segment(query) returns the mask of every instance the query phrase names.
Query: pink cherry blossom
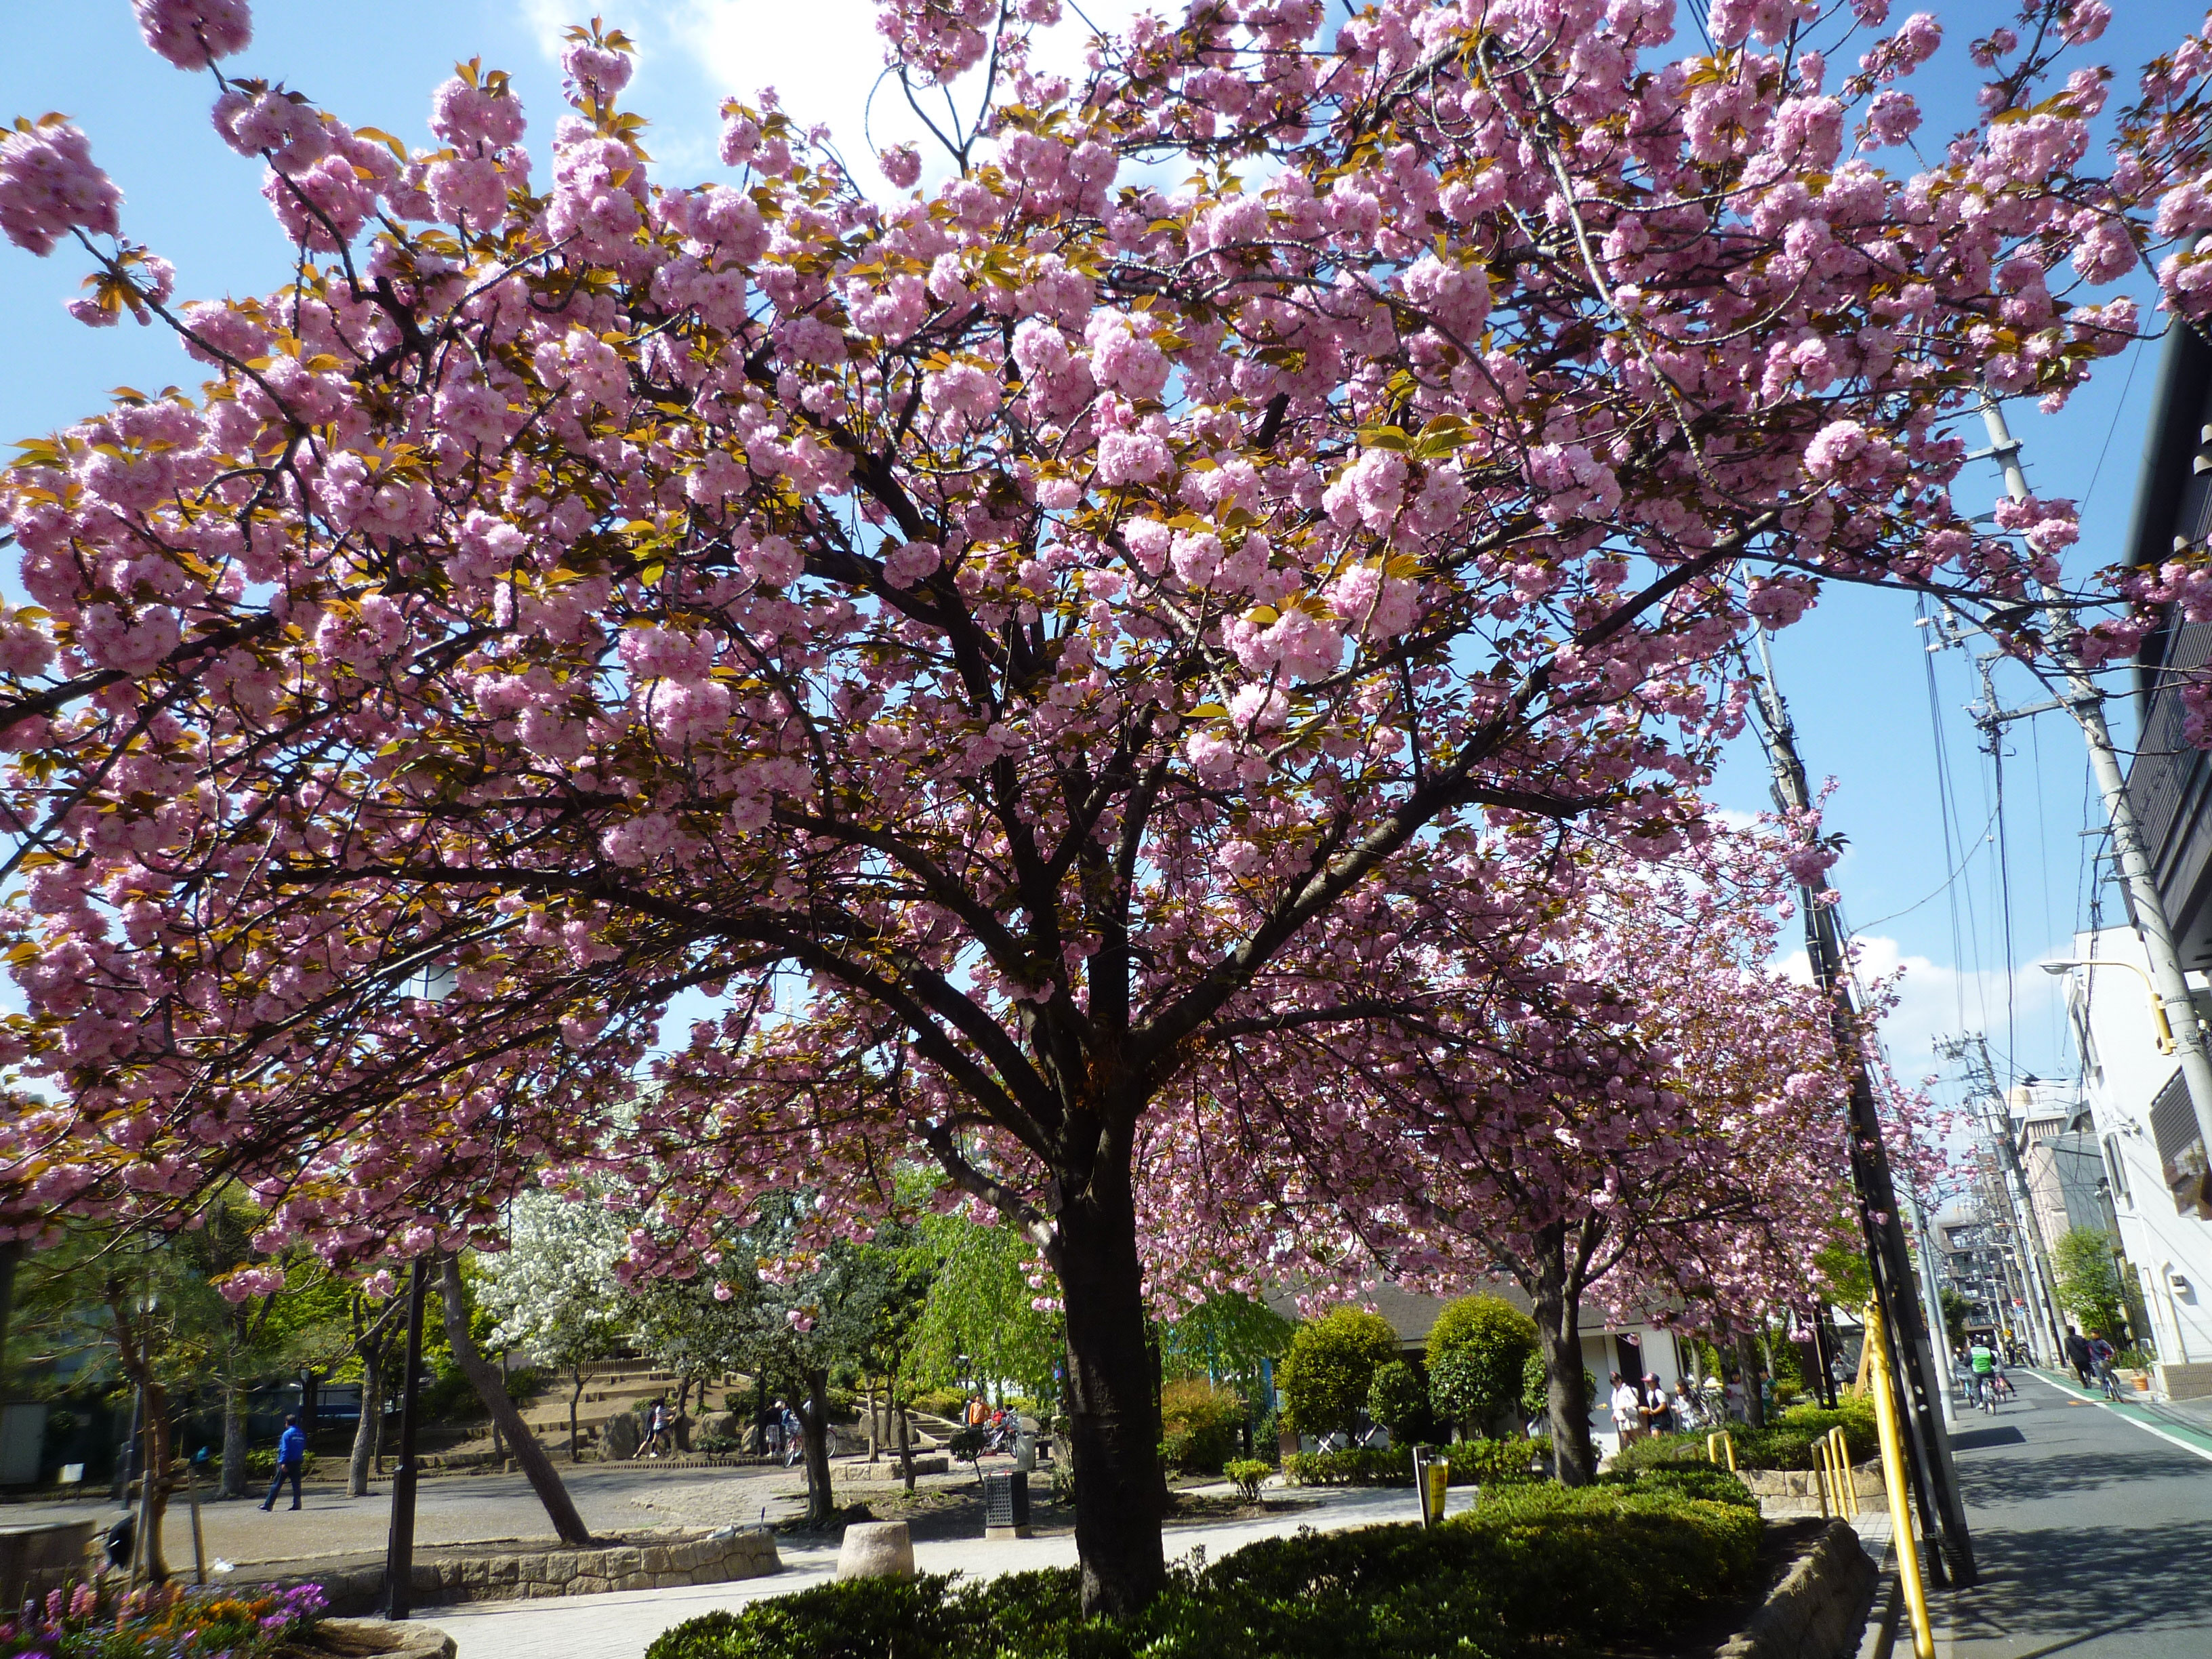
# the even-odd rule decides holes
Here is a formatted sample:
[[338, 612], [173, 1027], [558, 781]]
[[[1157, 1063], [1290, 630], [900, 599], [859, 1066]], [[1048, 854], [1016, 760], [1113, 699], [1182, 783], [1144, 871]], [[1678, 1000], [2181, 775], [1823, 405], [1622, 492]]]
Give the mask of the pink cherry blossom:
[[252, 21], [248, 0], [131, 0], [141, 32], [149, 48], [179, 69], [193, 71], [207, 68], [212, 59], [234, 54], [252, 43]]

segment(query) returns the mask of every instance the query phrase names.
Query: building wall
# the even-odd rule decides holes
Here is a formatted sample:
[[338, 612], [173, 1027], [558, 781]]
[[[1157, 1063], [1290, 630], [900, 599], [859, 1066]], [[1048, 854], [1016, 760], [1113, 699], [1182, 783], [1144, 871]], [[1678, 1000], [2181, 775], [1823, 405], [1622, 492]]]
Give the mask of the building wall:
[[[2212, 1362], [2212, 1224], [2180, 1212], [2166, 1183], [2151, 1120], [2153, 1107], [2178, 1070], [2173, 1057], [2159, 1054], [2148, 999], [2141, 978], [2120, 967], [2068, 975], [2068, 992], [2086, 1090], [2123, 1250], [2141, 1275], [2147, 1310], [2162, 1362], [2197, 1365]], [[2075, 956], [2083, 959], [2116, 960], [2147, 969], [2147, 958], [2132, 928], [2110, 928], [2075, 936]]]

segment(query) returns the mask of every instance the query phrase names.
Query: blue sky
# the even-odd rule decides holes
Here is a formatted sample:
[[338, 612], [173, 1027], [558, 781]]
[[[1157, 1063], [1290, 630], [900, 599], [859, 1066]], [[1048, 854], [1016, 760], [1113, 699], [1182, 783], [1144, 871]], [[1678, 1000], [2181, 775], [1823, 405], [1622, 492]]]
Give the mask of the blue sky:
[[[2013, 727], [2005, 745], [2003, 861], [1995, 842], [1993, 768], [1960, 708], [1979, 695], [1974, 668], [1959, 651], [1936, 657], [1933, 722], [1927, 657], [1909, 598], [1832, 588], [1812, 615], [1775, 642], [1778, 667], [1812, 773], [1838, 779], [1830, 823], [1850, 839], [1836, 877], [1874, 968], [1907, 965], [1905, 1001], [1890, 1034], [1899, 1069], [1914, 1076], [1931, 1066], [1930, 1038], [1963, 1028], [1985, 1030], [2000, 1063], [2051, 1078], [2073, 1066], [2051, 980], [2027, 964], [2063, 952], [2087, 907], [2083, 748], [2063, 715]], [[53, 0], [14, 9], [0, 69], [0, 120], [58, 109], [75, 118], [125, 192], [125, 232], [175, 262], [182, 296], [265, 291], [280, 280], [289, 252], [258, 191], [259, 170], [220, 144], [207, 120], [210, 82], [172, 69], [143, 47], [125, 0]], [[856, 134], [880, 58], [867, 0], [598, 0], [602, 15], [640, 40], [641, 70], [627, 101], [656, 120], [646, 138], [661, 175], [687, 182], [712, 174], [720, 100], [774, 84], [794, 116], [829, 122], [855, 161], [867, 153]], [[542, 161], [560, 103], [554, 58], [560, 27], [588, 10], [553, 0], [258, 0], [255, 43], [233, 72], [286, 82], [348, 119], [425, 143], [428, 89], [472, 55], [514, 73]], [[65, 251], [44, 262], [0, 246], [0, 314], [26, 320], [0, 334], [0, 435], [33, 435], [100, 408], [111, 387], [193, 381], [192, 367], [158, 329], [84, 330], [60, 311], [83, 273]], [[2010, 412], [2038, 492], [2081, 500], [2086, 534], [2074, 560], [2083, 572], [2119, 557], [2136, 481], [2160, 348], [2151, 343], [2114, 362], [2058, 416], [2017, 404]], [[1952, 131], [1969, 119], [1974, 81], [1964, 43], [2012, 14], [2011, 4], [1942, 7], [1950, 39], [1918, 83], [1932, 134]], [[2190, 7], [2124, 4], [2097, 55], [2127, 72], [2176, 39]], [[1763, 762], [1745, 744], [1725, 763], [1714, 791], [1722, 805], [1755, 811], [1767, 803]], [[1937, 760], [1937, 726], [1951, 767], [1954, 855], [1974, 851], [1948, 890]], [[877, 143], [913, 132], [914, 118], [879, 96], [869, 114]], [[1994, 466], [1972, 468], [1957, 493], [1978, 507], [1999, 492]], [[2002, 670], [1999, 689], [2012, 704], [2040, 696], [2020, 671]], [[1085, 8], [1104, 22], [1127, 7]]]

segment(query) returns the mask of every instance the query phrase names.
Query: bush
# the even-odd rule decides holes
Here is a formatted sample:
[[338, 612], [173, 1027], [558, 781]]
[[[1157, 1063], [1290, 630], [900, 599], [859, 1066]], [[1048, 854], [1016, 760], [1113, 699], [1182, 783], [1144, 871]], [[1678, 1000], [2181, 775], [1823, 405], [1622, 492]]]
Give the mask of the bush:
[[[1549, 1417], [1548, 1374], [1540, 1352], [1532, 1350], [1522, 1364], [1520, 1406], [1525, 1417], [1536, 1419]], [[1584, 1409], [1601, 1403], [1595, 1374], [1587, 1369], [1583, 1371]]]
[[1237, 1453], [1247, 1416], [1246, 1401], [1233, 1390], [1215, 1388], [1203, 1380], [1188, 1379], [1167, 1382], [1161, 1393], [1164, 1455], [1170, 1465], [1179, 1469], [1218, 1474], [1226, 1460]]
[[1700, 1463], [1662, 1465], [1643, 1469], [1611, 1469], [1599, 1478], [1603, 1485], [1630, 1486], [1642, 1493], [1665, 1492], [1704, 1501], [1729, 1504], [1757, 1510], [1759, 1501], [1738, 1475], [1724, 1467]]
[[[276, 1452], [274, 1447], [249, 1449], [246, 1455], [246, 1466], [249, 1474], [265, 1480], [273, 1477], [276, 1469]], [[306, 1454], [302, 1466], [303, 1479], [315, 1479], [319, 1467], [319, 1460], [315, 1453]]]
[[1233, 1459], [1225, 1463], [1223, 1473], [1237, 1487], [1240, 1494], [1249, 1502], [1259, 1501], [1262, 1482], [1275, 1471], [1273, 1465], [1257, 1460]]
[[1449, 1303], [1440, 1312], [1428, 1336], [1426, 1355], [1431, 1407], [1439, 1420], [1481, 1431], [1518, 1401], [1522, 1391], [1525, 1363], [1538, 1345], [1534, 1322], [1498, 1297], [1476, 1294]]
[[971, 1586], [940, 1577], [842, 1581], [688, 1621], [655, 1639], [645, 1659], [1337, 1659], [1363, 1654], [1405, 1659], [1509, 1659], [1520, 1653], [1572, 1651], [1589, 1641], [1660, 1643], [1713, 1600], [1737, 1593], [1751, 1581], [1761, 1527], [1755, 1509], [1614, 1486], [1570, 1491], [1546, 1483], [1507, 1490], [1441, 1527], [1387, 1526], [1268, 1540], [1244, 1547], [1199, 1572], [1178, 1574], [1156, 1603], [1125, 1626], [1081, 1619], [1074, 1569], [1034, 1572]]
[[1381, 1449], [1358, 1447], [1336, 1451], [1289, 1454], [1283, 1458], [1283, 1471], [1288, 1481], [1299, 1486], [1411, 1486], [1413, 1480], [1411, 1449], [1395, 1446]]
[[[1303, 1486], [1413, 1486], [1414, 1478], [1412, 1448], [1395, 1446], [1383, 1449], [1354, 1448], [1334, 1452], [1291, 1455], [1284, 1459], [1284, 1474], [1292, 1483]], [[1550, 1457], [1549, 1440], [1516, 1438], [1455, 1443], [1444, 1449], [1451, 1467], [1449, 1483], [1454, 1486], [1488, 1486], [1525, 1482], [1542, 1479], [1539, 1467]]]
[[187, 1659], [187, 1656], [220, 1654], [229, 1659], [268, 1659], [299, 1652], [328, 1605], [321, 1586], [308, 1585], [280, 1590], [268, 1586], [186, 1591], [179, 1586], [118, 1595], [112, 1578], [101, 1584], [75, 1584], [60, 1601], [27, 1600], [21, 1613], [0, 1629], [0, 1656], [22, 1659]]
[[1389, 1362], [1377, 1368], [1370, 1389], [1366, 1409], [1370, 1418], [1388, 1430], [1394, 1442], [1406, 1445], [1434, 1438], [1433, 1417], [1430, 1407], [1428, 1386], [1419, 1370], [1402, 1359]]
[[[1842, 1425], [1852, 1462], [1863, 1462], [1879, 1455], [1879, 1440], [1870, 1402], [1852, 1400], [1833, 1411], [1814, 1406], [1796, 1406], [1782, 1412], [1764, 1428], [1754, 1430], [1740, 1424], [1728, 1425], [1739, 1468], [1774, 1470], [1809, 1470], [1818, 1466], [1814, 1444], [1833, 1427]], [[1613, 1460], [1613, 1469], [1633, 1470], [1670, 1465], [1706, 1463], [1706, 1431], [1649, 1437], [1625, 1447]]]
[[1367, 1401], [1376, 1370], [1400, 1357], [1395, 1330], [1377, 1315], [1354, 1308], [1341, 1308], [1297, 1327], [1276, 1376], [1286, 1415], [1300, 1434], [1353, 1433]]

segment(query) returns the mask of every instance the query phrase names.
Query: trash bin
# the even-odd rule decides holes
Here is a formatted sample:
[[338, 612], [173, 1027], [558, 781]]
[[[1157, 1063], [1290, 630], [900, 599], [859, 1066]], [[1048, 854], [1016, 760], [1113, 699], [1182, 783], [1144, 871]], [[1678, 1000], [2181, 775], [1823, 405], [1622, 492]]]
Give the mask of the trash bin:
[[1014, 1454], [1014, 1468], [1016, 1472], [1025, 1474], [1034, 1470], [1037, 1459], [1037, 1438], [1033, 1432], [1024, 1430], [1017, 1433]]
[[1027, 1473], [995, 1473], [984, 1476], [986, 1537], [991, 1539], [1026, 1538], [1030, 1535], [1029, 1480]]

